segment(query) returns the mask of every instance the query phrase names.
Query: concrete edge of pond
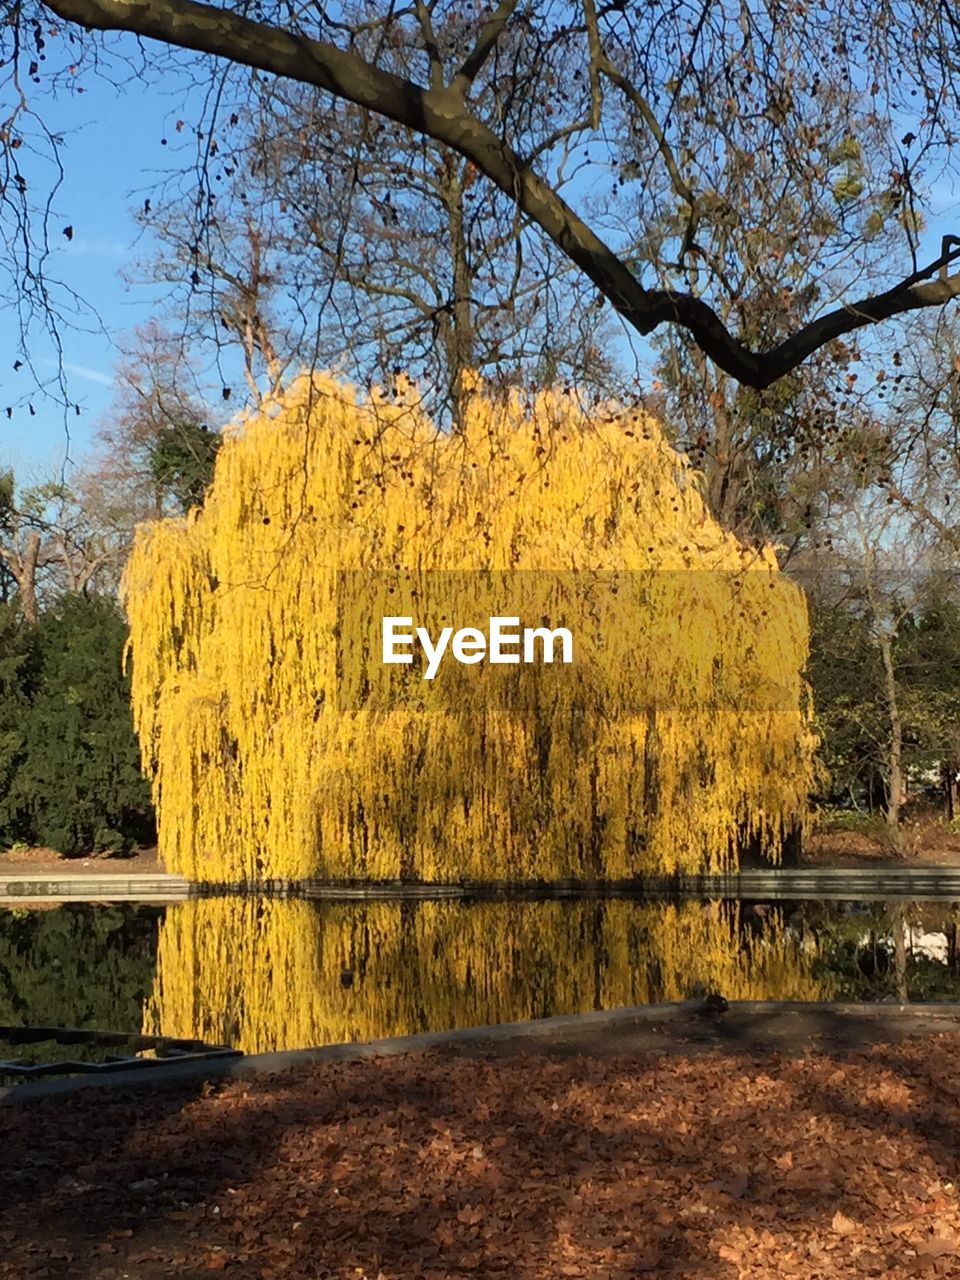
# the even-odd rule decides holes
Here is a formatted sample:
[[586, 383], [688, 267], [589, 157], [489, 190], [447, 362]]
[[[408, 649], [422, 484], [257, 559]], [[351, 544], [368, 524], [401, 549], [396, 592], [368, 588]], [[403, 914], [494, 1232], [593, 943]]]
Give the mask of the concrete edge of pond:
[[[182, 1086], [217, 1080], [250, 1079], [307, 1065], [357, 1060], [442, 1049], [467, 1052], [487, 1048], [522, 1053], [527, 1045], [547, 1042], [558, 1049], [589, 1054], [602, 1044], [607, 1052], [616, 1047], [601, 1037], [666, 1022], [678, 1021], [685, 1027], [721, 1028], [732, 1025], [727, 1018], [754, 1020], [765, 1035], [788, 1027], [791, 1019], [805, 1020], [817, 1031], [836, 1034], [841, 1027], [870, 1022], [879, 1040], [912, 1031], [933, 1034], [942, 1031], [960, 1032], [960, 1002], [913, 1005], [812, 1002], [731, 1001], [728, 1014], [709, 1017], [695, 1000], [554, 1017], [513, 1023], [322, 1046], [317, 1048], [246, 1055], [120, 1070], [103, 1076], [65, 1077], [0, 1086], [0, 1103], [65, 1097], [88, 1089], [135, 1091]], [[736, 1037], [720, 1035], [715, 1040], [717, 1048], [737, 1048]]]
[[142, 873], [89, 872], [85, 873], [7, 873], [0, 871], [0, 906], [7, 909], [38, 902], [127, 902], [152, 903], [175, 902], [187, 899], [192, 893], [190, 882], [183, 877], [162, 872]]
[[327, 881], [311, 880], [299, 882], [271, 881], [234, 885], [191, 882], [184, 877], [164, 872], [5, 872], [0, 866], [0, 907], [11, 908], [26, 904], [80, 902], [179, 902], [195, 896], [217, 896], [239, 894], [304, 897], [325, 901], [517, 898], [691, 897], [778, 900], [810, 899], [867, 901], [894, 898], [960, 900], [960, 866], [921, 865], [868, 868], [746, 868], [727, 874], [648, 876], [632, 880], [591, 883], [571, 882], [494, 882], [426, 883]]

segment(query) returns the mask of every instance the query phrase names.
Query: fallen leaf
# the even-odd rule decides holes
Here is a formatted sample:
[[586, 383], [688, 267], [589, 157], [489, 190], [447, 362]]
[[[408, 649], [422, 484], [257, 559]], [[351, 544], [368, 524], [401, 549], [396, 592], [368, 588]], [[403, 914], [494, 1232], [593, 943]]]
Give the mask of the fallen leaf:
[[957, 1253], [957, 1245], [955, 1241], [939, 1236], [934, 1236], [918, 1244], [916, 1248], [918, 1256], [929, 1257], [936, 1257]]
[[856, 1232], [858, 1228], [856, 1223], [847, 1217], [838, 1210], [833, 1217], [831, 1225], [834, 1232], [844, 1236], [850, 1235]]

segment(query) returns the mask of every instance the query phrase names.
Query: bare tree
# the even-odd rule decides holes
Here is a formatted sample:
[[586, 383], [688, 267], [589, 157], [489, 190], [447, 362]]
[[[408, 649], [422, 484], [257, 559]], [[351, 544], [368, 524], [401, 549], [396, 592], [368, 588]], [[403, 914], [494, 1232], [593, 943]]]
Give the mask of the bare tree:
[[931, 323], [927, 317], [915, 317], [901, 346], [886, 355], [877, 374], [887, 402], [881, 433], [875, 434], [874, 447], [863, 450], [863, 464], [885, 494], [887, 505], [897, 508], [899, 520], [926, 531], [926, 535], [939, 541], [955, 562], [960, 554], [960, 516], [958, 494], [960, 479], [960, 333], [954, 320], [943, 315]]
[[[270, 92], [273, 76], [308, 85], [451, 149], [491, 184], [579, 270], [632, 328], [647, 335], [666, 323], [681, 326], [710, 360], [737, 382], [758, 389], [767, 388], [839, 337], [907, 312], [941, 307], [960, 293], [957, 238], [948, 235], [933, 262], [917, 260], [924, 185], [949, 161], [959, 114], [954, 54], [960, 22], [952, 4], [923, 0], [908, 10], [890, 0], [811, 6], [761, 2], [650, 4], [506, 0], [468, 17], [450, 0], [336, 5], [265, 0], [252, 17], [229, 6], [186, 0], [51, 0], [12, 11], [21, 69], [31, 34], [49, 32], [51, 14], [64, 23], [72, 67], [101, 47], [83, 32], [122, 31], [219, 60], [221, 66], [254, 69], [244, 88], [247, 96]], [[832, 195], [838, 207], [829, 227], [805, 218], [796, 235], [813, 228], [822, 239], [816, 273], [803, 282], [776, 271], [778, 247], [758, 247], [742, 217], [742, 199], [753, 175], [720, 189], [709, 181], [722, 155], [733, 151], [767, 155], [785, 182], [800, 173]], [[778, 290], [765, 303], [776, 312], [786, 287], [819, 289], [817, 311], [783, 336], [749, 332], [733, 318], [728, 325], [715, 304], [719, 265], [699, 241], [705, 219], [729, 218], [732, 246], [766, 255]], [[629, 235], [561, 194], [555, 160], [559, 148], [576, 145], [593, 167], [598, 195], [626, 189], [638, 211]], [[833, 110], [847, 127], [847, 151], [823, 150], [817, 97], [823, 82], [850, 86]], [[675, 210], [670, 272], [652, 264], [644, 251], [648, 221], [662, 221], [667, 208]], [[861, 138], [873, 129], [883, 134], [884, 168], [859, 174], [849, 168]], [[894, 213], [902, 231], [899, 254], [871, 246], [870, 227]], [[683, 127], [691, 112], [712, 133], [709, 151], [692, 147]], [[205, 152], [226, 149], [227, 121], [209, 120]], [[702, 282], [692, 290], [683, 276], [692, 257], [701, 259]], [[881, 269], [865, 295], [858, 288], [869, 261]], [[406, 49], [406, 73], [391, 70], [391, 50]]]
[[14, 583], [24, 620], [29, 626], [38, 622], [39, 612], [37, 584], [40, 569], [41, 533], [24, 521], [17, 507], [13, 472], [0, 473], [0, 561]]
[[37, 622], [43, 602], [61, 594], [114, 593], [138, 522], [180, 512], [202, 501], [221, 437], [205, 424], [203, 408], [196, 394], [191, 394], [190, 371], [173, 337], [155, 325], [138, 332], [134, 351], [118, 372], [118, 403], [102, 425], [92, 454], [68, 474], [17, 487], [12, 471], [0, 472], [0, 562], [14, 583], [24, 619], [29, 625]]
[[111, 590], [129, 545], [129, 528], [105, 520], [81, 487], [75, 491], [58, 479], [16, 491], [11, 472], [3, 478], [3, 508], [0, 523], [0, 554], [13, 578], [24, 622], [31, 626], [38, 622], [42, 600], [65, 591], [82, 595], [97, 586], [104, 590]]
[[[305, 86], [279, 82], [250, 107], [238, 104], [229, 152], [206, 170], [206, 180], [217, 184], [216, 204], [198, 207], [195, 193], [171, 183], [141, 216], [165, 249], [147, 269], [175, 287], [183, 333], [217, 348], [239, 344], [248, 391], [256, 401], [277, 391], [288, 372], [304, 367], [332, 367], [359, 381], [389, 384], [398, 368], [418, 379], [429, 411], [437, 421], [460, 420], [474, 371], [492, 385], [570, 381], [605, 398], [626, 393], [628, 382], [607, 354], [612, 330], [595, 291], [552, 244], [536, 234], [513, 202], [479, 176], [475, 166], [447, 147]], [[389, 51], [392, 68], [407, 72], [412, 51], [400, 46]], [[560, 165], [561, 184], [580, 167]]]
[[[941, 712], [955, 707], [951, 674], [945, 671], [931, 681], [929, 673], [917, 669], [919, 624], [932, 621], [943, 604], [951, 566], [951, 554], [927, 524], [913, 521], [870, 480], [857, 481], [855, 460], [847, 469], [847, 488], [836, 495], [829, 514], [830, 544], [800, 555], [795, 566], [810, 591], [818, 621], [812, 659], [819, 672], [813, 680], [835, 685], [823, 700], [827, 718], [824, 727], [834, 751], [849, 752], [855, 739], [869, 750], [863, 764], [882, 781], [883, 807], [891, 849], [902, 850], [901, 812], [907, 781], [907, 759], [932, 746], [938, 751], [950, 745], [942, 733]], [[843, 670], [851, 661], [859, 664], [859, 670]], [[840, 673], [837, 678], [829, 669], [833, 663]], [[836, 652], [824, 650], [824, 644], [836, 646]]]
[[135, 522], [181, 512], [201, 502], [221, 438], [194, 369], [186, 356], [181, 338], [153, 322], [136, 330], [130, 349], [117, 371], [117, 392], [113, 406], [100, 425], [93, 453], [82, 469], [82, 486], [92, 508], [108, 511], [113, 503], [116, 522], [132, 533]]
[[[825, 65], [806, 109], [806, 136], [817, 139], [817, 153], [781, 153], [775, 140], [782, 113], [774, 110], [757, 127], [763, 145], [716, 147], [716, 127], [684, 96], [673, 110], [688, 150], [700, 156], [701, 181], [719, 196], [698, 210], [695, 240], [677, 247], [678, 235], [690, 236], [688, 207], [668, 208], [659, 221], [647, 218], [638, 251], [664, 277], [673, 272], [692, 295], [709, 289], [717, 315], [756, 347], [770, 347], [817, 318], [829, 289], [839, 293], [855, 254], [863, 282], [882, 278], [881, 257], [895, 257], [907, 227], [918, 227], [917, 213], [909, 207], [902, 174], [888, 172], [888, 138], [884, 122], [868, 111], [855, 135], [850, 122], [863, 106], [863, 89], [851, 85], [848, 73], [832, 80]], [[746, 386], [709, 361], [689, 329], [668, 325], [653, 340], [659, 356], [656, 371], [665, 389], [666, 422], [705, 477], [705, 490], [714, 514], [741, 537], [780, 540], [782, 563], [817, 538], [831, 485], [846, 472], [845, 457], [864, 420], [883, 405], [872, 376], [885, 365], [882, 332], [832, 341], [768, 388]], [[857, 237], [869, 248], [857, 254]]]

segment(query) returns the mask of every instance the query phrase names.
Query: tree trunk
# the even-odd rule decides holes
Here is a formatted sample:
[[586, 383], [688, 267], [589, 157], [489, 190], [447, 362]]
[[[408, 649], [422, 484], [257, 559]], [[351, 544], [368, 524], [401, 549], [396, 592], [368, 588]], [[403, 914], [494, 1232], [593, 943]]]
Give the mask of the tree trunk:
[[952, 822], [958, 815], [960, 808], [960, 796], [958, 786], [958, 779], [960, 772], [956, 761], [951, 757], [942, 766], [943, 785], [945, 812], [946, 819]]
[[475, 340], [472, 303], [472, 289], [473, 277], [469, 259], [464, 220], [464, 195], [466, 183], [454, 158], [450, 156], [445, 167], [443, 184], [444, 198], [447, 206], [450, 249], [453, 268], [453, 291], [447, 335], [448, 363], [452, 406], [455, 425], [461, 428], [468, 390], [464, 383], [464, 374], [473, 368], [475, 356]]
[[42, 535], [36, 531], [32, 531], [27, 535], [25, 550], [10, 563], [17, 584], [23, 618], [26, 624], [32, 626], [38, 622], [39, 612], [36, 590], [37, 572]]
[[900, 903], [894, 914], [894, 929], [896, 994], [898, 1000], [901, 1005], [908, 1003], [907, 972], [907, 950], [906, 943], [908, 926], [905, 907]]
[[885, 692], [888, 706], [889, 726], [888, 765], [888, 787], [886, 811], [886, 820], [895, 851], [899, 852], [901, 847], [900, 826], [900, 813], [904, 779], [902, 761], [902, 721], [899, 708], [891, 638], [886, 632], [881, 632], [880, 646], [885, 678]]

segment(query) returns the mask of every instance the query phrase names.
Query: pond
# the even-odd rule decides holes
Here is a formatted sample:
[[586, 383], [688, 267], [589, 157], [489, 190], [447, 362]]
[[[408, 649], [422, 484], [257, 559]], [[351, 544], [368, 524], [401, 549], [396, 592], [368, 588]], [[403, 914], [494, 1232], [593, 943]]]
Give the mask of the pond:
[[[398, 901], [339, 902], [249, 897], [197, 898], [165, 907], [69, 905], [48, 909], [0, 908], [0, 1025], [84, 1027], [201, 1040], [256, 1053], [685, 999], [704, 987], [736, 1000], [960, 1000], [960, 962], [957, 939], [960, 905], [949, 902], [889, 903], [588, 900]], [[16, 1055], [0, 1042], [0, 1058]]]

